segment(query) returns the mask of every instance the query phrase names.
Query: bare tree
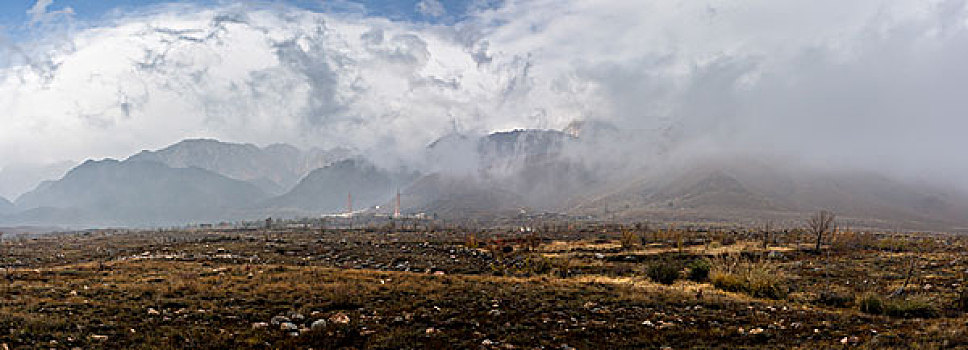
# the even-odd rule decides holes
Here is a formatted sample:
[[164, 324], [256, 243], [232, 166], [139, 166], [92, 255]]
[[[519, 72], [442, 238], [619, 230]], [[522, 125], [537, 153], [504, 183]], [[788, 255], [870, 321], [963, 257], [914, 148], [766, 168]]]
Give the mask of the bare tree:
[[825, 210], [821, 210], [810, 218], [807, 223], [807, 230], [817, 238], [815, 251], [820, 253], [824, 235], [835, 230], [836, 229], [836, 225], [834, 221], [836, 216], [831, 212]]
[[771, 237], [772, 229], [772, 221], [767, 221], [764, 225], [762, 229], [762, 235], [763, 233], [762, 240], [762, 247], [764, 250], [768, 250], [769, 246], [769, 242]]

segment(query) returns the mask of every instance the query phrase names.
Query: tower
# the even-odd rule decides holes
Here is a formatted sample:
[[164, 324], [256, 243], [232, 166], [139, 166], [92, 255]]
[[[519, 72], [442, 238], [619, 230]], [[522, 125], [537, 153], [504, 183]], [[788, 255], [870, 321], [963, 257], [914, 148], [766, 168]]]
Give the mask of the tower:
[[347, 215], [352, 215], [353, 211], [352, 198], [352, 193], [350, 192], [348, 192], [347, 201]]
[[395, 207], [393, 216], [394, 218], [398, 218], [402, 215], [400, 214], [401, 204], [401, 195], [399, 189], [398, 189], [396, 194]]

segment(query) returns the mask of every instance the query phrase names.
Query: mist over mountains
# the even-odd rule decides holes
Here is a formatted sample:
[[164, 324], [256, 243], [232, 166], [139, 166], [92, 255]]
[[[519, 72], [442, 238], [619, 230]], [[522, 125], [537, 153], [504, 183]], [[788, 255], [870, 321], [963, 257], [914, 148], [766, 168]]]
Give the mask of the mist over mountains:
[[591, 150], [603, 138], [622, 138], [640, 134], [602, 125], [596, 127], [573, 125], [564, 130], [517, 130], [477, 136], [449, 134], [426, 146], [421, 163], [437, 165], [424, 168], [385, 168], [348, 149], [303, 151], [293, 146], [278, 144], [266, 147], [196, 139], [186, 140], [157, 151], [143, 151], [124, 160], [86, 161], [58, 180], [45, 182], [17, 199], [14, 205], [0, 203], [0, 225], [149, 226], [257, 219], [269, 216], [298, 217], [344, 213], [351, 195], [355, 211], [391, 214], [394, 196], [400, 190], [403, 213], [424, 213], [447, 219], [506, 216], [550, 212], [618, 220], [672, 220], [742, 222], [771, 220], [781, 225], [798, 225], [808, 213], [821, 209], [835, 210], [849, 224], [868, 227], [944, 230], [964, 230], [968, 211], [968, 196], [955, 191], [901, 181], [874, 172], [857, 170], [823, 170], [787, 160], [747, 156], [704, 158], [672, 163], [677, 155], [643, 149], [642, 157], [653, 162], [611, 162], [607, 153], [592, 158]]
[[188, 139], [158, 151], [143, 151], [128, 158], [127, 161], [154, 161], [176, 168], [196, 167], [239, 180], [250, 182], [269, 194], [282, 194], [293, 186], [308, 172], [348, 156], [349, 150], [339, 149], [328, 151], [313, 149], [305, 152], [293, 146], [284, 144], [275, 144], [262, 148], [249, 144], [239, 144], [225, 143], [210, 139]]

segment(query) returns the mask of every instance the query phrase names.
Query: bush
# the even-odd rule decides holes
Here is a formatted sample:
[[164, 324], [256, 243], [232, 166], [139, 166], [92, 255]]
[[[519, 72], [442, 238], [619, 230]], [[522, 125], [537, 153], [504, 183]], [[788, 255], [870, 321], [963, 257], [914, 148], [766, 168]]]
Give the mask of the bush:
[[821, 292], [817, 301], [817, 303], [829, 306], [842, 308], [850, 305], [854, 300], [854, 296], [846, 293], [841, 293], [833, 291], [826, 292]]
[[939, 316], [939, 311], [935, 306], [925, 299], [902, 299], [886, 303], [884, 313], [889, 316], [907, 318], [933, 318]]
[[700, 258], [693, 261], [689, 266], [689, 279], [696, 282], [703, 282], [708, 280], [710, 272], [712, 268], [712, 263], [708, 259], [704, 258]]
[[931, 303], [927, 300], [918, 298], [910, 299], [884, 299], [879, 296], [872, 294], [866, 294], [859, 302], [860, 311], [866, 313], [874, 315], [885, 315], [893, 317], [910, 318], [931, 318], [940, 316], [939, 310]]
[[622, 248], [626, 250], [634, 248], [639, 244], [640, 244], [641, 240], [634, 232], [628, 230], [624, 230], [621, 236], [620, 241]]
[[866, 294], [859, 300], [859, 305], [860, 311], [868, 314], [879, 315], [883, 314], [884, 310], [884, 300], [880, 297], [876, 295], [872, 294]]
[[680, 267], [674, 262], [667, 260], [662, 260], [654, 263], [648, 267], [646, 272], [650, 279], [656, 282], [668, 285], [673, 284], [679, 277]]
[[465, 236], [465, 240], [464, 244], [466, 248], [471, 249], [476, 249], [480, 247], [480, 242], [475, 233], [470, 233]]
[[775, 299], [785, 299], [789, 291], [782, 276], [777, 273], [773, 267], [765, 263], [746, 263], [744, 264], [736, 264], [729, 266], [719, 266], [712, 271], [710, 279], [713, 285], [719, 289], [732, 292], [744, 293], [753, 297]]

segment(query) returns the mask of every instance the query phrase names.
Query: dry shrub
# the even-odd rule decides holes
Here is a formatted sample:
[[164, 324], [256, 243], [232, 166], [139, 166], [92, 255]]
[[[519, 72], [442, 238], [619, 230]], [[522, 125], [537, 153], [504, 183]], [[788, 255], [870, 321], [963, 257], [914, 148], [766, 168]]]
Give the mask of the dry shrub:
[[532, 233], [525, 238], [524, 242], [529, 251], [536, 251], [540, 246], [542, 242], [542, 238], [536, 233]]
[[831, 243], [831, 248], [836, 251], [851, 251], [861, 249], [872, 249], [876, 248], [876, 240], [874, 234], [867, 232], [844, 231], [836, 234]]
[[480, 241], [475, 233], [468, 233], [465, 237], [465, 239], [464, 244], [466, 248], [472, 249], [476, 249], [481, 246], [480, 245]]
[[829, 306], [834, 307], [842, 308], [850, 306], [854, 301], [854, 295], [848, 292], [840, 291], [825, 291], [820, 293], [818, 298], [817, 303]]
[[621, 236], [620, 241], [622, 248], [627, 250], [632, 249], [636, 247], [641, 243], [641, 239], [634, 232], [630, 230], [623, 230]]
[[715, 287], [722, 290], [747, 294], [753, 297], [775, 299], [784, 299], [790, 291], [776, 265], [767, 261], [752, 262], [742, 261], [738, 259], [727, 257], [714, 266], [710, 274], [710, 280]]
[[938, 317], [940, 313], [937, 307], [927, 299], [921, 297], [917, 297], [898, 299], [887, 299], [883, 298], [878, 295], [869, 293], [864, 295], [859, 301], [859, 307], [861, 312], [874, 315], [884, 315], [893, 317], [908, 318], [931, 318]]
[[891, 300], [885, 304], [885, 314], [892, 317], [915, 318], [931, 318], [938, 317], [940, 314], [938, 308], [928, 300], [924, 298], [910, 298], [906, 299]]
[[347, 282], [343, 283], [336, 283], [329, 286], [325, 290], [327, 298], [329, 302], [329, 309], [338, 310], [350, 310], [355, 309], [363, 305], [363, 291], [367, 289], [358, 282]]

